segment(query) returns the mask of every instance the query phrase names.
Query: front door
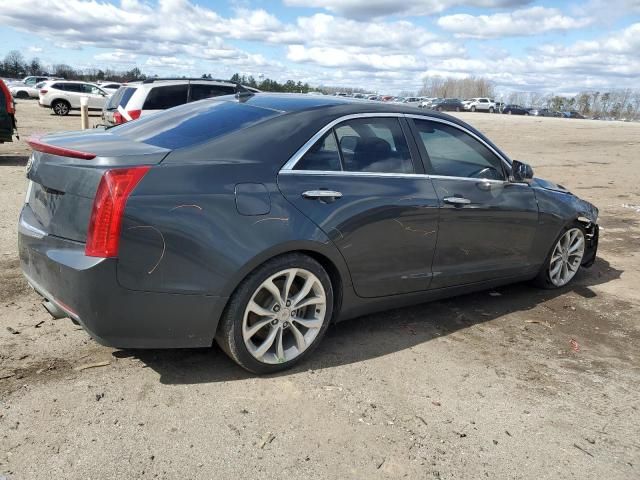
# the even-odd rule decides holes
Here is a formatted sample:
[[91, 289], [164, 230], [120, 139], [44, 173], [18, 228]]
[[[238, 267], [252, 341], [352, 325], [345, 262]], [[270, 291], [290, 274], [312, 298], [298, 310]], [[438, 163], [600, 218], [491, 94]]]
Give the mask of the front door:
[[431, 181], [424, 173], [414, 145], [410, 148], [405, 135], [408, 131], [405, 118], [375, 116], [344, 121], [326, 132], [293, 167], [281, 171], [277, 182], [285, 197], [322, 229], [335, 244], [346, 260], [356, 293], [362, 297], [375, 297], [427, 290], [431, 279], [431, 267], [436, 243], [438, 214], [438, 200]]
[[538, 209], [534, 192], [527, 184], [509, 183], [503, 160], [481, 140], [452, 124], [416, 119], [414, 123], [418, 143], [426, 163], [425, 168], [431, 176], [438, 197], [440, 212], [437, 249], [434, 259], [432, 288], [460, 285], [518, 275], [533, 265], [532, 248], [538, 222]]

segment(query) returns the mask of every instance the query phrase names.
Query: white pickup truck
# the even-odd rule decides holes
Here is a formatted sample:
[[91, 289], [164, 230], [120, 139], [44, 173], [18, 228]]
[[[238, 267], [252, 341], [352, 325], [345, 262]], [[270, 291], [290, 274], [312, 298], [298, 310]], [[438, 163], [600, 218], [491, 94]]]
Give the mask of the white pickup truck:
[[468, 111], [474, 112], [479, 111], [493, 113], [496, 111], [496, 105], [494, 99], [484, 98], [472, 98], [464, 105], [464, 109]]

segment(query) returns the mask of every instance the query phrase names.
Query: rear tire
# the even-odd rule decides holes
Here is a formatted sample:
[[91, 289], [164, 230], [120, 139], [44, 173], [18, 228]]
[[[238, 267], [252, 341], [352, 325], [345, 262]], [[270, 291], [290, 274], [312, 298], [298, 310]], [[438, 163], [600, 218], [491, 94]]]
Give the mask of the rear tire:
[[489, 108], [489, 113], [494, 113], [494, 108], [492, 107]]
[[331, 281], [326, 271], [316, 260], [299, 253], [293, 253], [274, 258], [263, 264], [247, 276], [236, 289], [229, 302], [221, 319], [215, 340], [233, 361], [245, 369], [255, 374], [268, 374], [290, 368], [308, 356], [319, 344], [327, 329], [333, 313], [333, 293]]
[[533, 281], [533, 284], [541, 288], [548, 289], [562, 288], [571, 282], [579, 270], [584, 258], [586, 243], [585, 230], [580, 224], [574, 223], [564, 228], [554, 242], [552, 247], [546, 258], [541, 270]]
[[23, 91], [20, 91], [16, 93], [16, 98], [21, 99], [25, 99], [29, 98], [29, 96], [27, 92]]
[[476, 111], [476, 107], [474, 106], [472, 106], [471, 109], [472, 112], [475, 112]]
[[55, 100], [52, 105], [52, 109], [55, 114], [61, 116], [67, 116], [70, 110], [70, 105], [67, 101], [63, 100]]

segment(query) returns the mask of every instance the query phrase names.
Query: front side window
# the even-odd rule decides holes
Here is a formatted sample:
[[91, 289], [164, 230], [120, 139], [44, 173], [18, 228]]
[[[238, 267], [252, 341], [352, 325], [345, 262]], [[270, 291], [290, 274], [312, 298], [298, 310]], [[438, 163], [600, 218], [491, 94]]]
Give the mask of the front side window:
[[143, 110], [161, 110], [170, 108], [187, 103], [188, 84], [182, 84], [181, 85], [159, 86], [151, 89], [144, 103]]
[[430, 165], [428, 173], [435, 175], [445, 176], [500, 180], [506, 180], [501, 159], [483, 144], [470, 135], [455, 127], [437, 122], [422, 120], [414, 120], [420, 138], [427, 152]]

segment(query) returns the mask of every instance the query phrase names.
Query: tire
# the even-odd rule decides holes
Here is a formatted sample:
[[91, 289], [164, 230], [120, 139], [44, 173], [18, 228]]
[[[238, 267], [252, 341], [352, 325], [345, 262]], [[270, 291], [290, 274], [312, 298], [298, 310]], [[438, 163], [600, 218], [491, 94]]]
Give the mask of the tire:
[[527, 112], [524, 113], [525, 116], [529, 116], [530, 114]]
[[490, 114], [494, 113], [494, 108], [492, 107], [489, 108], [489, 113], [492, 113]]
[[51, 107], [53, 111], [56, 115], [63, 116], [69, 115], [68, 114], [70, 110], [70, 105], [67, 101], [63, 100], [57, 100], [52, 103]]
[[24, 91], [18, 91], [16, 94], [16, 98], [21, 99], [28, 99], [29, 97], [28, 93]]
[[509, 115], [513, 114], [512, 113], [512, 111], [510, 110], [506, 113]]
[[[533, 281], [534, 285], [541, 288], [548, 289], [562, 288], [571, 282], [579, 270], [584, 258], [586, 243], [585, 230], [579, 223], [574, 223], [565, 227], [555, 240], [552, 247], [545, 260], [541, 270]], [[561, 255], [558, 260], [554, 260], [558, 256], [558, 251], [567, 236], [571, 239], [571, 233], [575, 232], [577, 240], [570, 241], [568, 245], [569, 251], [574, 246], [576, 241], [579, 243], [580, 237], [582, 247], [572, 255], [570, 254], [566, 257]], [[564, 278], [561, 282], [558, 282], [558, 277], [553, 274], [554, 267], [565, 262], [565, 257], [567, 262], [567, 266], [568, 278]], [[560, 267], [560, 276], [564, 275], [564, 267]], [[573, 270], [571, 264], [573, 265]]]
[[471, 107], [471, 112], [476, 112], [476, 107], [474, 106]]
[[443, 107], [438, 107], [437, 110], [439, 112], [443, 112]]
[[[291, 368], [309, 355], [319, 344], [327, 329], [333, 313], [333, 288], [328, 274], [316, 260], [299, 253], [292, 253], [273, 258], [256, 269], [244, 279], [233, 294], [222, 316], [216, 336], [216, 341], [232, 360], [245, 369], [256, 374], [267, 374]], [[289, 294], [282, 298], [287, 284], [290, 284]], [[292, 309], [296, 303], [307, 304], [296, 310]], [[311, 285], [310, 290], [303, 294], [308, 281]], [[324, 293], [324, 303], [320, 302]]]

